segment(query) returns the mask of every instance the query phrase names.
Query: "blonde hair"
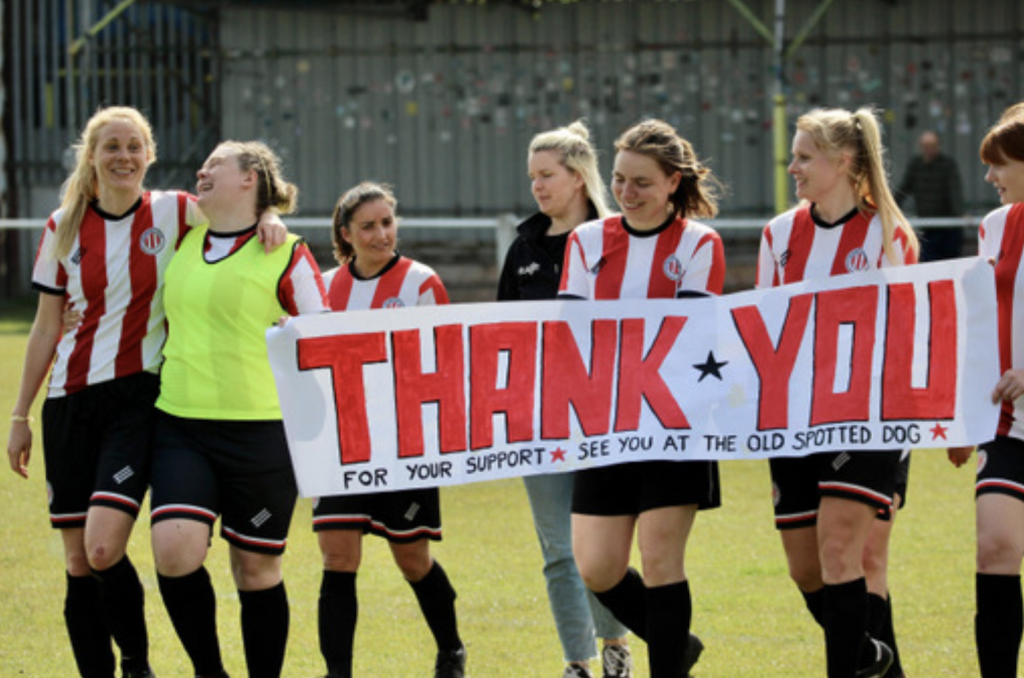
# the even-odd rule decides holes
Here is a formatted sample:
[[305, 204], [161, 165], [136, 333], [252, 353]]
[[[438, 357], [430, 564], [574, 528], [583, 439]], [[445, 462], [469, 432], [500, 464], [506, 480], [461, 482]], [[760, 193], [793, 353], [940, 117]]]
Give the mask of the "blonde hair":
[[219, 144], [217, 148], [227, 148], [233, 151], [239, 167], [243, 172], [253, 171], [257, 173], [256, 216], [258, 217], [271, 208], [282, 214], [289, 214], [297, 209], [298, 189], [296, 185], [287, 181], [283, 177], [280, 160], [276, 153], [261, 141], [240, 141], [228, 140]]
[[583, 120], [577, 120], [569, 125], [534, 135], [529, 147], [529, 155], [543, 151], [558, 153], [560, 164], [570, 171], [575, 172], [583, 179], [587, 197], [594, 206], [599, 217], [603, 218], [612, 212], [608, 207], [606, 188], [600, 176], [597, 154], [589, 139], [589, 131]]
[[679, 185], [669, 199], [673, 206], [675, 214], [687, 217], [713, 218], [718, 212], [717, 201], [721, 186], [710, 170], [700, 162], [690, 142], [680, 136], [671, 124], [655, 119], [648, 119], [625, 131], [615, 142], [615, 150], [627, 151], [643, 155], [655, 160], [666, 175], [671, 176], [677, 172], [682, 176]]
[[881, 141], [881, 129], [874, 111], [866, 106], [853, 112], [842, 109], [815, 109], [799, 117], [795, 128], [808, 134], [817, 148], [828, 155], [835, 157], [845, 151], [850, 154], [848, 177], [858, 199], [858, 209], [870, 213], [878, 213], [883, 228], [883, 249], [890, 262], [897, 263], [893, 245], [896, 229], [901, 229], [907, 238], [908, 248], [916, 254], [920, 250], [916, 234], [905, 218], [889, 188], [885, 165], [884, 148]]
[[61, 215], [56, 225], [55, 257], [59, 259], [67, 256], [79, 232], [87, 207], [98, 199], [98, 178], [92, 162], [103, 128], [111, 122], [124, 121], [136, 127], [141, 134], [146, 147], [146, 170], [156, 159], [156, 145], [150, 124], [144, 115], [135, 108], [126, 106], [113, 106], [99, 109], [88, 121], [73, 146], [76, 158], [75, 167], [62, 186]]
[[334, 256], [341, 265], [354, 258], [355, 253], [351, 243], [345, 240], [342, 234], [342, 229], [350, 230], [351, 221], [356, 210], [362, 205], [379, 200], [384, 200], [391, 208], [394, 213], [397, 207], [397, 200], [390, 186], [367, 181], [349, 189], [337, 201], [332, 218], [332, 238], [334, 246]]

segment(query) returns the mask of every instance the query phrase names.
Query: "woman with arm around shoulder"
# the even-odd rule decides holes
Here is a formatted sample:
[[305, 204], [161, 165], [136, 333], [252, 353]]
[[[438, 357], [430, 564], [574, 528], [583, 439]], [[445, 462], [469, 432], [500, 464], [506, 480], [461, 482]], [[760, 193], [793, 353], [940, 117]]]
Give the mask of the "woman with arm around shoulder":
[[151, 522], [154, 555], [163, 602], [198, 677], [225, 677], [216, 628], [216, 599], [205, 565], [214, 521], [221, 517], [221, 536], [228, 542], [232, 573], [239, 595], [243, 644], [249, 677], [276, 678], [282, 672], [289, 622], [289, 610], [280, 565], [297, 494], [276, 389], [267, 354], [264, 332], [282, 316], [326, 311], [325, 289], [310, 251], [296, 236], [289, 236], [285, 245], [266, 255], [255, 237], [259, 217], [273, 208], [285, 214], [294, 209], [297, 189], [281, 177], [277, 156], [261, 142], [224, 142], [216, 147], [197, 174], [198, 203], [210, 221], [207, 228], [195, 228], [186, 235], [167, 272], [165, 299], [169, 330], [162, 373], [153, 457]]
[[[1020, 349], [1024, 325], [1021, 300], [1024, 296], [1024, 269], [1021, 265], [1024, 248], [1024, 102], [1009, 108], [987, 134], [980, 147], [980, 157], [989, 168], [985, 178], [997, 189], [1002, 207], [986, 215], [979, 231], [979, 254], [994, 261], [999, 315], [998, 338], [1002, 375], [991, 394], [993, 402], [1002, 402], [1000, 421], [994, 439], [980, 446], [976, 486], [977, 557], [975, 635], [981, 678], [1014, 678], [1018, 675], [1019, 653], [1024, 622], [1020, 574], [1024, 550], [1024, 427], [1024, 409], [1019, 399], [1024, 393], [1024, 354]], [[950, 449], [950, 458], [958, 467], [966, 461], [971, 449]]]
[[[203, 217], [188, 194], [145, 190], [143, 184], [148, 168], [156, 159], [156, 147], [149, 121], [133, 107], [107, 107], [92, 115], [75, 145], [76, 165], [65, 184], [61, 207], [50, 217], [43, 234], [32, 275], [34, 287], [41, 293], [30, 336], [7, 448], [12, 470], [26, 478], [33, 440], [29, 412], [37, 393], [52, 365], [42, 424], [51, 525], [61, 531], [67, 579], [63, 616], [77, 666], [81, 676], [115, 676], [111, 636], [120, 648], [122, 676], [150, 676], [142, 585], [125, 549], [147, 488], [153, 417], [165, 331], [162, 298], [164, 274], [180, 237]], [[77, 327], [63, 334], [62, 313], [66, 303], [81, 316]]]
[[[518, 225], [518, 234], [507, 252], [499, 282], [498, 301], [554, 299], [557, 295], [569, 232], [584, 222], [606, 217], [610, 214], [605, 201], [605, 188], [600, 178], [596, 152], [590, 142], [587, 127], [579, 121], [568, 126], [537, 134], [531, 142], [528, 155], [528, 171], [533, 195], [539, 211]], [[596, 653], [595, 636], [603, 639], [602, 658], [603, 678], [629, 678], [632, 674], [632, 662], [625, 636], [627, 630], [593, 595], [582, 582], [572, 554], [571, 501], [574, 473], [525, 476], [524, 481], [543, 555], [548, 597], [566, 663], [563, 678], [591, 678], [590, 660]]]
[[[355, 578], [361, 563], [363, 534], [374, 534], [387, 540], [395, 562], [412, 589], [436, 643], [435, 678], [464, 678], [467, 653], [458, 630], [455, 602], [457, 595], [441, 565], [432, 557], [429, 544], [442, 538], [439, 491], [437, 487], [372, 494], [326, 496], [316, 499], [313, 510], [313, 529], [317, 534], [324, 568], [318, 608], [321, 651], [328, 669], [327, 678], [352, 678], [354, 636], [358, 613]], [[341, 265], [334, 276], [328, 293], [331, 310], [338, 311], [427, 306], [449, 303], [447, 293], [438, 275], [430, 267], [401, 255], [396, 251], [398, 223], [396, 212], [397, 202], [389, 187], [367, 181], [348, 190], [339, 199], [334, 212], [332, 230], [336, 257]]]
[[[705, 461], [680, 462], [646, 461], [577, 471], [572, 502], [573, 550], [579, 572], [588, 588], [624, 624], [647, 643], [651, 678], [682, 678], [697, 657], [688, 641], [692, 607], [684, 560], [688, 537], [698, 510], [720, 505], [717, 463]], [[721, 293], [726, 269], [722, 241], [714, 230], [690, 217], [713, 217], [717, 212], [714, 178], [695, 156], [692, 146], [665, 122], [649, 119], [624, 132], [617, 141], [611, 190], [623, 213], [577, 227], [569, 237], [559, 297], [583, 299], [675, 298]], [[643, 576], [629, 566], [631, 546], [635, 534], [641, 554]]]
[[[772, 458], [770, 462], [775, 500], [775, 519], [787, 558], [790, 572], [815, 620], [824, 627], [828, 677], [862, 678], [892, 676], [893, 649], [867, 634], [883, 623], [877, 605], [870, 605], [875, 618], [869, 627], [869, 590], [883, 600], [886, 595], [885, 572], [888, 529], [877, 528], [878, 515], [892, 516], [896, 494], [906, 490], [898, 486], [904, 454], [899, 450], [867, 453], [819, 453], [800, 458]], [[789, 171], [796, 181], [796, 195], [804, 201], [795, 209], [775, 217], [763, 231], [758, 268], [759, 288], [917, 262], [917, 238], [895, 203], [885, 176], [880, 128], [872, 110], [864, 108], [854, 112], [836, 109], [816, 109], [798, 118]]]

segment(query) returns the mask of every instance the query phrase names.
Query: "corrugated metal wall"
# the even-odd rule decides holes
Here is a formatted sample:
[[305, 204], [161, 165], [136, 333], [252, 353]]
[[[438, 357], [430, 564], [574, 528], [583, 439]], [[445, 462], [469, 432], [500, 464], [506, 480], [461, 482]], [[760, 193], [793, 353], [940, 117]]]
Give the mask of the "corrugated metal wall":
[[[771, 53], [767, 42], [724, 0], [700, 0], [689, 2], [586, 2], [548, 6], [536, 14], [512, 6], [431, 5], [427, 22], [340, 12], [235, 9], [222, 12], [223, 133], [228, 137], [268, 139], [280, 150], [301, 190], [304, 214], [327, 214], [340, 190], [366, 177], [393, 182], [407, 215], [524, 213], [532, 208], [525, 175], [525, 150], [533, 133], [585, 116], [604, 155], [603, 173], [609, 173], [613, 138], [643, 116], [659, 116], [675, 124], [731, 187], [722, 211], [730, 216], [771, 213]], [[962, 164], [968, 202], [980, 209], [994, 202], [975, 157], [979, 139], [1005, 106], [1024, 97], [1024, 9], [1018, 0], [987, 0], [983, 7], [954, 0], [837, 0], [788, 67], [791, 116], [815, 105], [852, 107], [872, 103], [885, 108], [894, 175], [900, 176], [923, 129], [937, 128]], [[787, 1], [788, 34], [791, 38], [819, 4], [819, 0]], [[774, 0], [747, 0], [754, 12], [770, 25]]]
[[[277, 147], [302, 190], [303, 214], [327, 214], [340, 190], [365, 177], [394, 182], [407, 215], [523, 214], [532, 208], [525, 177], [525, 149], [533, 133], [586, 116], [609, 171], [613, 138], [643, 116], [661, 116], [679, 127], [731, 187], [722, 211], [733, 216], [771, 213], [771, 52], [765, 40], [724, 0], [553, 3], [536, 13], [508, 5], [430, 4], [427, 21], [413, 21], [405, 14], [358, 14], [337, 3], [332, 12], [232, 5], [219, 11], [139, 0], [87, 41], [74, 58], [67, 47], [118, 4], [102, 0], [14, 0], [6, 4], [9, 164], [16, 216], [38, 216], [25, 192], [36, 186], [49, 192], [65, 178], [64, 153], [84, 119], [102, 103], [131, 103], [146, 111], [156, 125], [162, 158], [149, 178], [152, 185], [185, 187], [218, 136], [267, 139]], [[975, 157], [979, 138], [1005, 105], [1024, 98], [1024, 6], [1016, 0], [988, 0], [983, 6], [950, 0], [836, 0], [788, 67], [791, 117], [815, 104], [851, 107], [871, 102], [886, 109], [894, 176], [900, 176], [921, 130], [936, 127], [962, 164], [969, 202], [979, 210], [994, 202]], [[788, 0], [788, 36], [810, 16], [821, 0]], [[754, 13], [770, 24], [775, 0], [747, 0]]]
[[[128, 104], [142, 109], [154, 124], [161, 159], [148, 176], [150, 185], [186, 185], [219, 136], [219, 88], [210, 73], [218, 63], [209, 47], [215, 44], [216, 14], [190, 11], [160, 3], [136, 2], [93, 34], [89, 32], [120, 4], [98, 0], [11, 0], [4, 15], [9, 54], [6, 79], [12, 93], [9, 109], [11, 182], [18, 190], [17, 216], [44, 216], [30, 212], [31, 188], [59, 186], [67, 175], [67, 150], [88, 117], [101, 105]], [[77, 52], [70, 50], [78, 38], [86, 38]]]

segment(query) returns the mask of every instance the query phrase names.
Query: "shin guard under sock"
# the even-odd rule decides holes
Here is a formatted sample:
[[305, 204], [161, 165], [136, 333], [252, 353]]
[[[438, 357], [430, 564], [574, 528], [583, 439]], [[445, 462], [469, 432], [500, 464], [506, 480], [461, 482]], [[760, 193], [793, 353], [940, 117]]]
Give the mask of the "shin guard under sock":
[[594, 592], [599, 601], [624, 625], [640, 638], [647, 641], [647, 612], [646, 587], [639, 573], [633, 568], [628, 568], [626, 574], [620, 582], [611, 588], [603, 592]]
[[861, 654], [867, 634], [868, 611], [866, 582], [863, 577], [846, 583], [824, 586], [823, 618], [825, 633], [827, 674], [830, 678], [854, 678], [856, 671], [861, 666]]
[[284, 662], [290, 621], [290, 613], [285, 585], [283, 581], [268, 589], [253, 591], [239, 591], [241, 627], [245, 657], [250, 678], [278, 678], [281, 674]]
[[868, 597], [869, 609], [869, 621], [868, 628], [870, 636], [884, 643], [892, 650], [894, 659], [884, 678], [897, 678], [903, 675], [896, 641], [892, 616], [891, 597], [884, 598], [876, 594], [869, 593]]
[[180, 577], [158, 576], [159, 587], [165, 607], [180, 640], [192, 663], [196, 676], [216, 675], [223, 670], [216, 624], [216, 598], [208, 572], [203, 566], [190, 574]]
[[353, 657], [354, 638], [358, 617], [358, 604], [356, 582], [356, 573], [330, 571], [325, 570], [323, 574], [318, 605], [319, 646], [331, 678], [351, 678]]
[[812, 592], [800, 591], [805, 601], [805, 605], [817, 624], [823, 628], [824, 627], [823, 618], [824, 592], [824, 588]]
[[425, 577], [419, 581], [410, 583], [425, 619], [434, 637], [439, 650], [453, 650], [461, 648], [463, 645], [458, 632], [455, 602], [457, 595], [444, 570], [436, 560]]
[[93, 570], [93, 576], [98, 580], [100, 593], [112, 635], [121, 652], [121, 664], [123, 669], [141, 673], [144, 669], [148, 668], [148, 639], [144, 608], [144, 591], [136, 570], [126, 554], [121, 560], [111, 567], [103, 571]]
[[975, 620], [975, 632], [981, 678], [1016, 678], [1018, 658], [1024, 620], [1022, 605], [1021, 580], [1020, 575], [998, 575], [977, 573], [976, 578], [977, 610]]
[[66, 595], [64, 603], [64, 618], [73, 653], [80, 675], [84, 678], [114, 678], [115, 663], [110, 634], [104, 613], [99, 590], [99, 584], [92, 576], [76, 577], [66, 574]]
[[646, 588], [647, 626], [647, 638], [650, 678], [679, 678], [684, 675], [684, 660], [689, 634], [692, 611], [691, 597], [688, 582], [682, 582]]

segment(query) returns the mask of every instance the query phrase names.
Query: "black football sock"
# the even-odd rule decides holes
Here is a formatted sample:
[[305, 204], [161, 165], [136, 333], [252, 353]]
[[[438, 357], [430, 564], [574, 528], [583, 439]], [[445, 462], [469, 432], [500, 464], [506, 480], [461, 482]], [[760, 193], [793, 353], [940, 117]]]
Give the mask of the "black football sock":
[[99, 584], [92, 576], [74, 577], [66, 572], [66, 594], [64, 604], [64, 618], [73, 653], [80, 675], [84, 678], [113, 678], [115, 669], [115, 661], [111, 643], [111, 637], [104, 613], [99, 590]]
[[324, 571], [320, 591], [318, 606], [318, 620], [320, 649], [330, 675], [334, 678], [352, 678], [352, 669], [354, 638], [358, 616], [358, 605], [356, 581], [357, 573], [349, 572]]
[[1024, 613], [1022, 604], [1021, 579], [1019, 575], [998, 575], [977, 573], [976, 579], [977, 610], [975, 620], [975, 634], [981, 674], [982, 678], [1016, 678], [1021, 636], [1024, 629]]
[[246, 661], [250, 678], [278, 678], [281, 674], [284, 662], [290, 621], [290, 612], [285, 585], [282, 581], [272, 588], [256, 591], [238, 591], [241, 611], [241, 625]]
[[868, 596], [869, 608], [869, 635], [885, 644], [893, 651], [894, 660], [883, 678], [899, 678], [903, 674], [896, 642], [892, 615], [891, 598], [879, 596], [870, 592]]
[[121, 560], [111, 567], [103, 571], [93, 570], [93, 575], [99, 582], [100, 593], [112, 635], [121, 652], [122, 670], [141, 672], [148, 667], [148, 639], [144, 609], [144, 591], [136, 570], [126, 554]]
[[659, 586], [646, 587], [647, 635], [649, 666], [649, 674], [651, 678], [679, 678], [683, 675], [685, 654], [692, 613], [692, 605], [688, 581]]
[[208, 572], [203, 566], [192, 573], [181, 577], [158, 576], [159, 587], [165, 607], [180, 640], [193, 665], [195, 674], [199, 676], [218, 675], [223, 669], [216, 624], [216, 598]]
[[824, 586], [823, 615], [825, 633], [827, 674], [831, 678], [854, 678], [857, 669], [861, 666], [861, 653], [867, 638], [868, 607], [866, 582], [863, 577], [849, 582]]
[[824, 587], [816, 591], [808, 592], [801, 590], [800, 591], [805, 601], [805, 605], [817, 624], [824, 628], [823, 619]]
[[628, 568], [626, 573], [622, 580], [611, 588], [603, 592], [594, 592], [599, 601], [624, 625], [640, 638], [647, 641], [647, 612], [646, 587], [640, 574], [633, 568]]
[[455, 606], [456, 594], [444, 570], [436, 560], [424, 579], [417, 582], [410, 582], [418, 601], [423, 614], [440, 650], [454, 650], [462, 647], [462, 642], [458, 632]]

